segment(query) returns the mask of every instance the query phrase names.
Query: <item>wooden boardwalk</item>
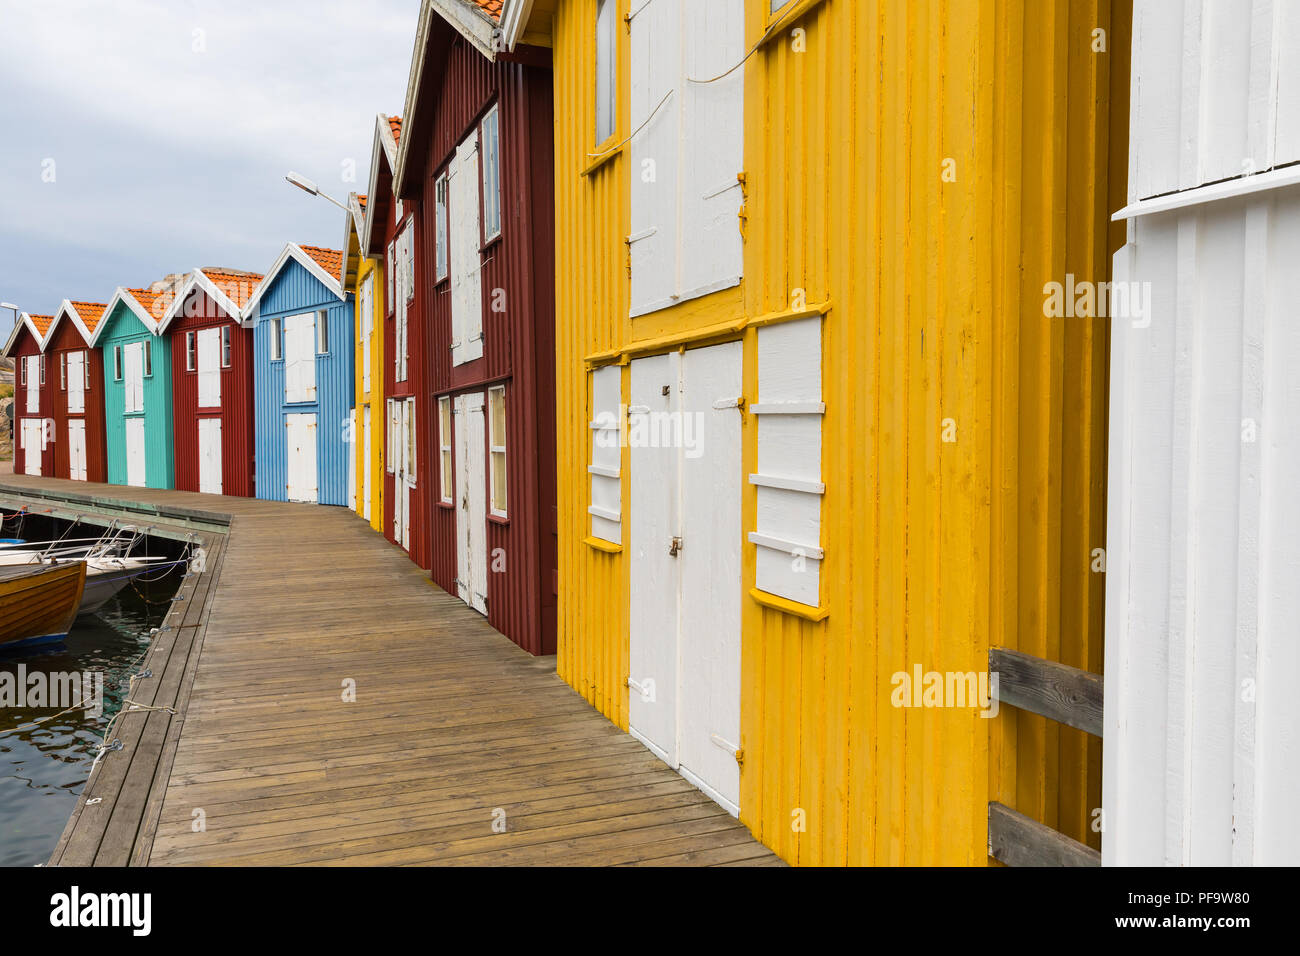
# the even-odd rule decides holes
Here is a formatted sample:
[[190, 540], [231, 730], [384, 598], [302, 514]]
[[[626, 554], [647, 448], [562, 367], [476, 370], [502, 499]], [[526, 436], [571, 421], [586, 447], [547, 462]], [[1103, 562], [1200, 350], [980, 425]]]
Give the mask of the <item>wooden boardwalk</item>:
[[0, 478], [0, 504], [43, 493], [125, 499], [161, 509], [192, 509], [231, 516], [227, 534], [211, 533], [207, 572], [190, 578], [146, 664], [154, 673], [133, 692], [137, 703], [173, 709], [133, 712], [118, 724], [124, 749], [104, 755], [51, 860], [51, 865], [529, 865], [782, 865], [742, 825], [588, 705], [554, 674], [554, 658], [533, 658], [489, 627], [484, 619], [435, 585], [401, 552], [348, 510], [6, 475]]

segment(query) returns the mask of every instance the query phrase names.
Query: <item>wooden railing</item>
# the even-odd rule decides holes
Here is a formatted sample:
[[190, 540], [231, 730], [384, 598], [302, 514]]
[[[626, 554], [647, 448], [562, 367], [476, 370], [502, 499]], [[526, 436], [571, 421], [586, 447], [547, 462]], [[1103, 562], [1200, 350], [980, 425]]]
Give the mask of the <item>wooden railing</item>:
[[[1012, 650], [995, 648], [989, 650], [989, 672], [998, 675], [995, 694], [999, 702], [1051, 719], [1099, 737], [1103, 735], [1103, 676]], [[988, 811], [989, 855], [1009, 866], [1100, 866], [1102, 856], [1095, 850], [996, 801], [990, 801]]]

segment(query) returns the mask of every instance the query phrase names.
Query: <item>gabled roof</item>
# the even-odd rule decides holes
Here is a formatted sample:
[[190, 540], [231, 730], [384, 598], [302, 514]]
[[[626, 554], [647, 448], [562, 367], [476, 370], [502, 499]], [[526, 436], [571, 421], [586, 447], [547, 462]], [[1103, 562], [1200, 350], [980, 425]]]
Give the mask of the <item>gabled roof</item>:
[[171, 304], [172, 292], [156, 292], [149, 289], [128, 289], [120, 286], [104, 311], [104, 320], [97, 324], [91, 346], [95, 345], [108, 327], [110, 318], [119, 303], [129, 309], [152, 334], [158, 334], [160, 322]]
[[25, 329], [37, 344], [38, 349], [44, 350], [44, 338], [52, 324], [54, 317], [47, 315], [32, 315], [24, 312], [19, 314], [8, 339], [0, 356], [11, 357], [12, 350], [21, 331]]
[[351, 193], [348, 198], [345, 216], [345, 225], [342, 261], [339, 272], [340, 285], [347, 289], [351, 290], [350, 275], [354, 278], [359, 267], [359, 261], [363, 256], [360, 243], [365, 226], [366, 195]]
[[[436, 15], [458, 32], [491, 62], [496, 60], [500, 34], [501, 0], [424, 0], [418, 24], [403, 113], [409, 124], [416, 116], [416, 106], [428, 52], [432, 19]], [[410, 137], [402, 138], [394, 170], [394, 192], [400, 196]]]
[[60, 321], [66, 317], [73, 322], [83, 340], [88, 346], [92, 345], [95, 338], [95, 332], [107, 308], [107, 304], [78, 301], [64, 300], [44, 334], [41, 345], [42, 352], [47, 348]]
[[239, 321], [244, 307], [263, 278], [259, 274], [212, 267], [203, 267], [192, 270], [187, 276], [159, 322], [156, 333], [161, 335], [181, 311], [192, 292], [197, 288], [206, 293], [233, 321]]
[[[403, 118], [379, 113], [376, 118], [375, 130], [373, 135], [367, 198], [365, 202], [366, 215], [359, 233], [363, 255], [371, 250], [373, 221], [386, 213], [393, 198], [391, 187], [393, 173], [396, 167]], [[388, 190], [381, 187], [381, 160], [386, 163], [388, 171]]]
[[343, 257], [342, 251], [289, 242], [248, 299], [239, 316], [244, 326], [253, 324], [261, 299], [273, 284], [280, 273], [290, 261], [295, 261], [305, 268], [334, 295], [341, 300], [346, 298], [339, 278]]

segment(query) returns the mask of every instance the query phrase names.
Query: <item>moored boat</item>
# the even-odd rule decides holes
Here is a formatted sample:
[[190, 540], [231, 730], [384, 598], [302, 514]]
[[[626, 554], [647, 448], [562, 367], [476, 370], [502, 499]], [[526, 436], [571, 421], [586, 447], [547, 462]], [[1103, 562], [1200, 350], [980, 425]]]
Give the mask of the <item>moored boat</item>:
[[83, 561], [59, 564], [0, 567], [0, 650], [65, 639], [81, 606], [86, 580], [86, 565]]

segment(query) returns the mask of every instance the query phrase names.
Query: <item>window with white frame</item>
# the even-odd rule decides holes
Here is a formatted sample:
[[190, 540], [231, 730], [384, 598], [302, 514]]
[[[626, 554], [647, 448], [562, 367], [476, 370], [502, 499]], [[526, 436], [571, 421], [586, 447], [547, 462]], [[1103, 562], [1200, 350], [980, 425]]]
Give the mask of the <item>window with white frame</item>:
[[91, 388], [92, 379], [90, 369], [90, 360], [91, 352], [88, 350], [83, 352], [82, 370], [84, 377], [83, 388], [88, 392]]
[[615, 130], [617, 73], [616, 68], [616, 12], [617, 0], [599, 0], [597, 10], [595, 64], [595, 141], [598, 146], [613, 136]]
[[444, 171], [435, 181], [435, 210], [436, 280], [441, 281], [447, 278], [449, 274], [448, 243], [448, 174]]
[[743, 162], [744, 62], [744, 0], [714, 0], [708, 3], [649, 3], [639, 8], [630, 25], [631, 127], [640, 131], [631, 141], [630, 213], [631, 316], [642, 315], [740, 284], [743, 271], [743, 250], [739, 216], [744, 201]]
[[395, 474], [394, 463], [398, 453], [397, 430], [397, 405], [395, 399], [389, 398], [386, 402], [386, 438], [384, 455], [387, 474]]
[[488, 389], [489, 423], [490, 507], [493, 514], [504, 518], [507, 514], [507, 497], [508, 483], [506, 466], [507, 462], [506, 394], [504, 385]]
[[408, 362], [409, 301], [413, 294], [413, 278], [411, 229], [409, 223], [403, 229], [395, 241], [395, 290], [396, 303], [394, 347], [395, 382], [406, 382]]
[[143, 375], [146, 377], [152, 377], [152, 353], [151, 342], [148, 338], [143, 341]]
[[220, 363], [222, 368], [227, 368], [231, 366], [232, 355], [231, 354], [231, 338], [232, 332], [231, 327], [227, 325], [222, 327], [221, 331], [220, 354]]
[[823, 417], [821, 317], [815, 317], [760, 328], [758, 332], [758, 402], [749, 406], [757, 421], [757, 471], [748, 478], [757, 491], [756, 528], [747, 537], [756, 547], [756, 589], [812, 608], [820, 605], [820, 567], [825, 555], [821, 545], [821, 512], [825, 488], [821, 475]]
[[113, 347], [113, 369], [114, 381], [122, 382], [123, 376], [122, 347], [119, 345]]
[[499, 107], [495, 104], [481, 122], [482, 161], [483, 235], [485, 243], [500, 235], [502, 230], [501, 189], [501, 167], [499, 121]]
[[439, 420], [440, 489], [440, 500], [445, 503], [453, 502], [454, 485], [452, 439], [452, 420], [451, 399], [448, 395], [438, 398]]
[[46, 377], [46, 356], [41, 353], [39, 360], [39, 382], [42, 387], [45, 383]]
[[186, 362], [186, 371], [194, 371], [196, 368], [197, 357], [196, 344], [196, 333], [188, 330], [185, 334]]
[[328, 310], [320, 310], [317, 315], [316, 330], [316, 350], [317, 354], [328, 354], [329, 350], [329, 335], [328, 314]]
[[395, 310], [396, 298], [394, 294], [395, 240], [388, 242], [385, 256], [386, 294], [385, 315], [392, 315]]
[[621, 545], [621, 432], [619, 415], [621, 404], [621, 366], [613, 365], [595, 369], [590, 376], [591, 406], [591, 451], [588, 471], [590, 478], [590, 503], [588, 508], [591, 537]]
[[269, 333], [270, 343], [269, 353], [271, 361], [277, 361], [282, 359], [282, 320], [277, 317], [271, 319], [269, 325]]
[[67, 362], [67, 358], [66, 353], [61, 352], [59, 353], [60, 361], [60, 390], [66, 390], [67, 384], [67, 372], [66, 368]]

